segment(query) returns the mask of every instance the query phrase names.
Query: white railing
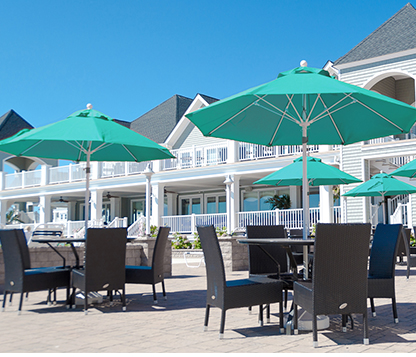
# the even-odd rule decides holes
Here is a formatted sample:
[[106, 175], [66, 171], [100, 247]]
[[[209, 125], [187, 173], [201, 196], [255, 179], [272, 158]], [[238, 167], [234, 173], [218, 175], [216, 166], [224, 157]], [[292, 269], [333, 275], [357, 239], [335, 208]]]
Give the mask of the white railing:
[[[238, 212], [238, 222], [237, 224], [239, 228], [244, 228], [248, 225], [269, 225], [282, 224], [288, 229], [303, 229], [303, 208], [299, 209], [275, 210], [243, 212]], [[219, 214], [195, 214], [189, 215], [167, 216], [162, 216], [162, 225], [171, 227], [171, 232], [186, 233], [191, 233], [196, 231], [196, 226], [203, 225], [209, 225], [213, 224], [216, 227], [222, 228], [227, 226], [227, 217], [225, 213]], [[319, 222], [320, 218], [320, 208], [310, 208], [310, 227]], [[334, 223], [341, 223], [341, 207], [334, 207]]]
[[21, 172], [18, 173], [8, 174], [5, 175], [5, 188], [8, 189], [22, 188], [23, 186], [23, 173]]
[[133, 237], [144, 236], [145, 234], [145, 223], [146, 219], [142, 214], [133, 224], [128, 227], [127, 231], [127, 235]]
[[145, 162], [102, 162], [101, 177], [105, 178], [106, 177], [110, 177], [125, 176], [135, 174], [140, 174], [145, 170], [147, 165], [152, 162], [147, 161]]
[[85, 180], [86, 174], [85, 176], [85, 171], [86, 163], [82, 163], [78, 164], [70, 164], [65, 166], [51, 167], [49, 170], [49, 184], [56, 184], [70, 182]]
[[396, 224], [400, 223], [404, 226], [408, 226], [408, 220], [409, 204], [405, 204], [399, 203], [397, 206], [396, 210], [394, 212], [390, 217], [390, 223], [392, 224]]
[[[274, 157], [290, 155], [298, 155], [302, 154], [302, 146], [298, 145], [282, 146], [275, 146], [269, 147], [250, 143], [240, 142], [239, 145], [239, 161], [255, 160], [258, 159]], [[319, 145], [311, 145], [307, 147], [308, 152], [319, 152]]]
[[186, 149], [171, 150], [171, 153], [176, 157], [172, 159], [163, 160], [162, 165], [162, 170], [183, 169], [189, 168], [206, 166], [223, 164], [227, 162], [228, 152], [228, 147], [227, 143], [210, 145], [199, 147], [194, 146]]
[[416, 135], [413, 133], [409, 133], [405, 134], [400, 134], [400, 136], [393, 135], [385, 137], [373, 139], [366, 141], [364, 141], [364, 145], [375, 144], [387, 143], [396, 141], [412, 139], [416, 138]]
[[127, 227], [127, 217], [122, 218], [116, 217], [105, 227], [110, 228], [120, 228]]

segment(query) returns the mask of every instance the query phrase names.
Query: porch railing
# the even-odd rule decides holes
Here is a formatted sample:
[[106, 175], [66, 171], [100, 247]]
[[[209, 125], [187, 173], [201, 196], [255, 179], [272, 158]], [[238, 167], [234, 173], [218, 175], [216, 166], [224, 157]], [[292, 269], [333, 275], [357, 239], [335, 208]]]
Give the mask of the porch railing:
[[[238, 213], [238, 228], [245, 228], [248, 224], [259, 225], [267, 225], [282, 224], [288, 229], [299, 229], [303, 228], [303, 208], [298, 209], [276, 210], [241, 212]], [[192, 233], [196, 231], [196, 226], [201, 225], [208, 225], [212, 224], [216, 227], [222, 228], [227, 226], [227, 217], [225, 213], [219, 214], [197, 214], [189, 215], [167, 216], [162, 216], [162, 225], [171, 227], [171, 232], [186, 233]], [[320, 221], [320, 208], [310, 208], [310, 223], [311, 227]], [[341, 207], [336, 206], [333, 212], [335, 223], [341, 223]]]

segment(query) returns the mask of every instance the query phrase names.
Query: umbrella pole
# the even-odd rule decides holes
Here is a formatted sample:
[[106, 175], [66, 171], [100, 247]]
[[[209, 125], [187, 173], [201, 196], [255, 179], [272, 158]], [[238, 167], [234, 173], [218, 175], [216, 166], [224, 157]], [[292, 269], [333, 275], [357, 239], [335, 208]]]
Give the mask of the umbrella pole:
[[[306, 109], [306, 95], [303, 95], [303, 108], [302, 115], [303, 119], [302, 132], [302, 160], [303, 166], [302, 187], [303, 209], [303, 239], [308, 239], [309, 233], [309, 224], [310, 226], [309, 217], [309, 187], [307, 175], [307, 145], [308, 141], [307, 132]], [[304, 245], [303, 248], [304, 277], [304, 279], [309, 279], [308, 264], [308, 246]]]
[[89, 190], [90, 170], [90, 156], [91, 154], [89, 149], [86, 154], [87, 158], [86, 165], [86, 182], [85, 201], [85, 238], [87, 235], [88, 223], [90, 207], [90, 194]]

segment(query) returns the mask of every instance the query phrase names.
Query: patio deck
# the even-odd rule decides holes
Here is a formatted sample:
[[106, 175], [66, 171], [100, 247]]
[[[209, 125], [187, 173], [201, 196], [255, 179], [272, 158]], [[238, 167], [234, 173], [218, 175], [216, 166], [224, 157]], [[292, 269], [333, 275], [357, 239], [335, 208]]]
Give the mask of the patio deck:
[[[62, 305], [65, 294], [64, 289], [58, 292], [58, 306], [45, 306], [46, 292], [30, 293], [28, 301], [24, 301], [22, 314], [17, 316], [18, 296], [15, 296], [13, 306], [6, 305], [6, 311], [0, 314], [0, 328], [1, 332], [0, 353], [55, 352], [146, 353], [170, 353], [174, 352], [203, 353], [268, 353], [275, 352], [292, 353], [299, 352], [338, 353], [347, 352], [398, 353], [416, 352], [416, 268], [412, 269], [410, 280], [405, 279], [405, 266], [396, 266], [396, 295], [400, 322], [394, 325], [390, 299], [375, 299], [377, 317], [369, 317], [369, 331], [370, 345], [362, 345], [362, 319], [354, 316], [355, 328], [345, 333], [341, 333], [341, 317], [331, 317], [330, 328], [318, 332], [319, 348], [312, 348], [312, 332], [302, 332], [298, 335], [287, 336], [279, 333], [277, 307], [272, 305], [271, 323], [258, 327], [256, 309], [249, 315], [247, 308], [228, 310], [227, 315], [224, 339], [218, 340], [220, 309], [212, 308], [208, 332], [202, 331], [205, 308], [205, 267], [188, 268], [182, 259], [174, 259], [172, 270], [173, 276], [165, 280], [168, 300], [163, 300], [160, 292], [159, 305], [153, 304], [150, 286], [128, 284], [126, 288], [127, 296], [127, 312], [121, 312], [121, 304], [118, 299], [112, 308], [107, 301], [89, 308], [89, 314], [85, 316], [80, 307], [75, 310], [68, 310]], [[234, 272], [227, 275], [229, 279], [246, 277], [248, 272]]]

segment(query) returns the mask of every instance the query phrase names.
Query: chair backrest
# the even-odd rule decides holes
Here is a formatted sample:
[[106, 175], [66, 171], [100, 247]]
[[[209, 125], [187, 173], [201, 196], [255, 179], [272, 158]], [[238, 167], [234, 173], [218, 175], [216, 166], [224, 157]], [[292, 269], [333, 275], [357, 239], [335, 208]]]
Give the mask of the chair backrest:
[[291, 229], [290, 228], [289, 233], [290, 238], [303, 238], [303, 230], [301, 229]]
[[0, 230], [0, 238], [1, 246], [3, 251], [3, 255], [5, 270], [5, 290], [10, 291], [20, 291], [23, 287], [23, 278], [24, 274], [25, 264], [22, 254], [21, 248], [17, 236], [17, 232], [20, 230]]
[[199, 226], [197, 229], [200, 239], [202, 248], [204, 253], [207, 279], [207, 297], [213, 297], [218, 300], [223, 298], [226, 283], [226, 279], [222, 255], [219, 243], [214, 226]]
[[30, 255], [24, 231], [21, 229], [17, 229], [15, 230], [16, 238], [17, 240], [21, 251], [24, 269], [30, 269], [31, 267]]
[[85, 278], [86, 290], [91, 291], [98, 290], [115, 290], [123, 288], [125, 283], [125, 266], [126, 254], [127, 232], [127, 228], [88, 228], [85, 246]]
[[[397, 255], [401, 257], [406, 256], [407, 253], [406, 252], [405, 244], [403, 239], [399, 239], [397, 251]], [[405, 236], [406, 241], [407, 239], [408, 246], [410, 246], [411, 230], [410, 228], [403, 228]]]
[[363, 313], [367, 308], [367, 274], [368, 254], [371, 231], [371, 224], [333, 224], [317, 223], [316, 232], [312, 279], [315, 310], [317, 314], [334, 314]]
[[[261, 247], [253, 245], [249, 245], [248, 249], [249, 253], [249, 273], [262, 275], [275, 274], [277, 273], [277, 268], [276, 264], [262, 249], [268, 252], [280, 265], [280, 272], [283, 273], [288, 271], [288, 259], [286, 251], [283, 247], [268, 245], [262, 245]], [[255, 238], [287, 238], [287, 233], [284, 225], [247, 225], [246, 230], [248, 239]]]
[[373, 238], [370, 257], [369, 269], [368, 276], [375, 278], [381, 278], [388, 279], [394, 277], [398, 244], [399, 240], [401, 240], [402, 228], [402, 224], [383, 224], [381, 223], [377, 225]]
[[170, 230], [170, 227], [159, 227], [158, 233], [155, 244], [153, 253], [152, 262], [152, 266], [154, 274], [157, 275], [164, 274], [164, 261], [166, 246]]

